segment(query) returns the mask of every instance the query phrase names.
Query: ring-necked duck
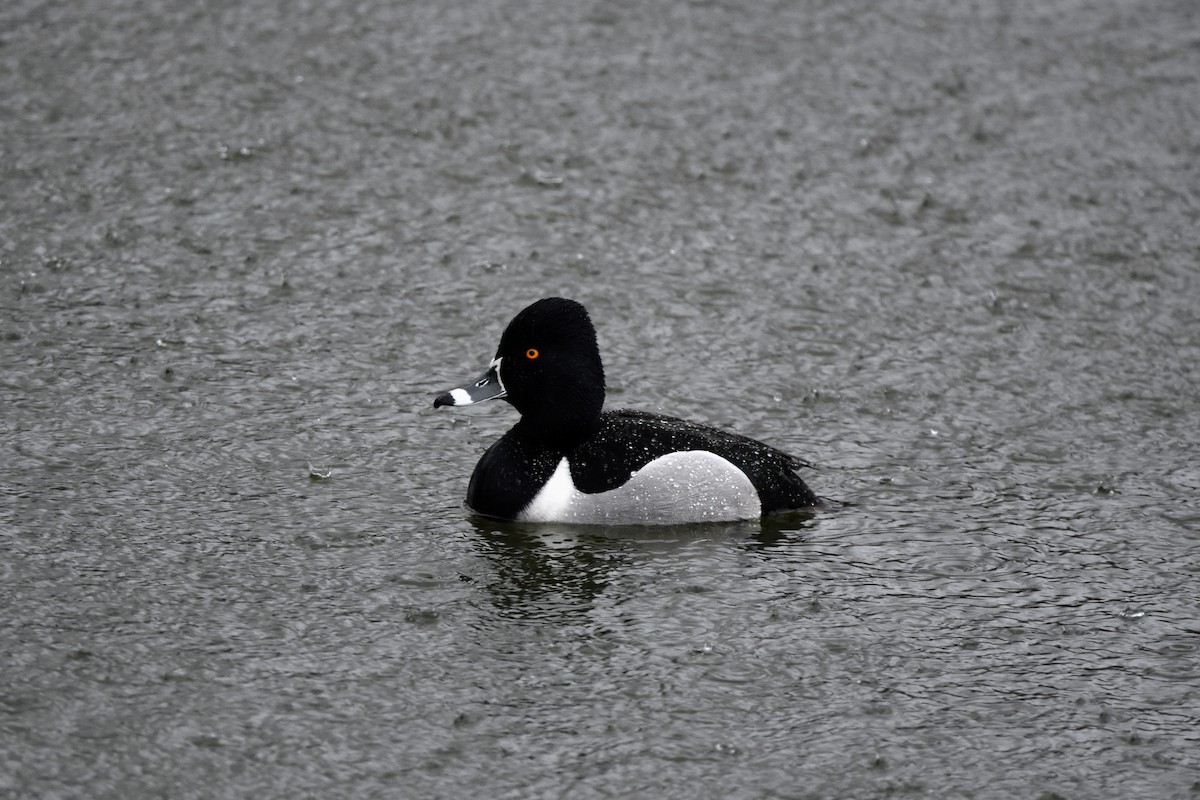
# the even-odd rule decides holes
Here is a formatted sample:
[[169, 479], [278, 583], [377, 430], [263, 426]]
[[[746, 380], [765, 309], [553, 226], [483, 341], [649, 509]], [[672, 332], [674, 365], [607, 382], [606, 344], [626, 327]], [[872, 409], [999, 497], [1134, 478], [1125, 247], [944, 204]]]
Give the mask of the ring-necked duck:
[[507, 520], [618, 524], [661, 524], [748, 519], [775, 512], [818, 507], [820, 502], [795, 471], [809, 463], [748, 437], [671, 417], [631, 410], [601, 411], [606, 387], [594, 326], [582, 304], [561, 297], [539, 300], [519, 313], [505, 329], [494, 360], [479, 379], [436, 398], [433, 407], [469, 405], [491, 399], [504, 398], [520, 412], [521, 420], [483, 454], [470, 479], [466, 503], [477, 514]]

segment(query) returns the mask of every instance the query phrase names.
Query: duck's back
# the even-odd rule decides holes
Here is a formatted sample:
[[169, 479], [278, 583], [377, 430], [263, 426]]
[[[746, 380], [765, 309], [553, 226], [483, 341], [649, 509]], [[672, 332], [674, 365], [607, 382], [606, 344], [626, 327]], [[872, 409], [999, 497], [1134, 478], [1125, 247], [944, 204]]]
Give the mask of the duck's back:
[[678, 418], [631, 410], [602, 412], [596, 433], [569, 453], [568, 457], [572, 479], [579, 492], [600, 493], [616, 489], [629, 480], [631, 473], [670, 453], [696, 451], [712, 453], [730, 462], [745, 474], [758, 493], [763, 513], [808, 508], [818, 505], [818, 499], [796, 473], [797, 469], [810, 465], [803, 460], [750, 438]]

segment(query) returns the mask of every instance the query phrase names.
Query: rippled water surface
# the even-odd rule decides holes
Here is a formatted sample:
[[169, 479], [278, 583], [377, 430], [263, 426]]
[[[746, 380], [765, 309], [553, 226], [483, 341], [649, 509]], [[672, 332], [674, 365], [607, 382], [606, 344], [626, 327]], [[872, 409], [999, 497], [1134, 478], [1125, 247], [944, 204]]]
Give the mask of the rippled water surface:
[[[262, 797], [735, 798], [1188, 798], [1200, 793], [1200, 15], [1193, 2], [901, 3], [543, 2], [274, 4], [9, 0], [0, 15], [0, 796], [16, 798]], [[516, 418], [504, 404], [435, 413], [431, 399], [484, 367], [508, 318], [531, 300], [554, 293], [579, 298], [595, 317], [610, 379], [609, 405], [665, 412], [735, 429], [817, 462], [806, 478], [841, 510], [737, 524], [658, 529], [499, 525], [472, 519], [460, 505], [474, 461]]]

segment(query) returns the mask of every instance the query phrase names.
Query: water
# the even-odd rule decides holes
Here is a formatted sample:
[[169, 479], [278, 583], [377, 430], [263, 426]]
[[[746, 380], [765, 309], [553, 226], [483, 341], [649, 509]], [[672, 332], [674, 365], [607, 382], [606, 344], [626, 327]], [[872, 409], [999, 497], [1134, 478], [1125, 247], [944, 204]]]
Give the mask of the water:
[[[722, 3], [348, 4], [13, 3], [0, 10], [0, 544], [0, 797], [766, 797], [1177, 798], [1200, 792], [1200, 549], [1198, 404], [1200, 21], [1191, 3], [779, 4], [750, 11]], [[470, 519], [460, 504], [477, 455], [515, 420], [504, 405], [435, 413], [432, 398], [485, 366], [509, 317], [549, 293], [579, 298], [596, 318], [614, 405], [678, 414], [761, 438], [820, 464], [809, 483], [847, 506], [832, 514], [663, 530], [503, 526]]]

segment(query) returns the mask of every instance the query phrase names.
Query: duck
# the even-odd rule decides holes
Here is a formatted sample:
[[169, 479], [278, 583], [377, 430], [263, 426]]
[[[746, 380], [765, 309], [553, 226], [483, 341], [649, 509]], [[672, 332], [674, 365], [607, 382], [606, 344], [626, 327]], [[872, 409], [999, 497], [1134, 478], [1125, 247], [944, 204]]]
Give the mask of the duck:
[[683, 419], [639, 410], [603, 410], [606, 384], [595, 328], [583, 304], [559, 296], [539, 299], [519, 312], [503, 331], [495, 356], [479, 378], [436, 397], [433, 408], [467, 406], [491, 400], [505, 400], [521, 414], [518, 422], [484, 452], [470, 477], [465, 504], [472, 513], [495, 520], [613, 525], [664, 525], [747, 520], [784, 512], [818, 510], [823, 504], [797, 473], [811, 463], [749, 437]]

